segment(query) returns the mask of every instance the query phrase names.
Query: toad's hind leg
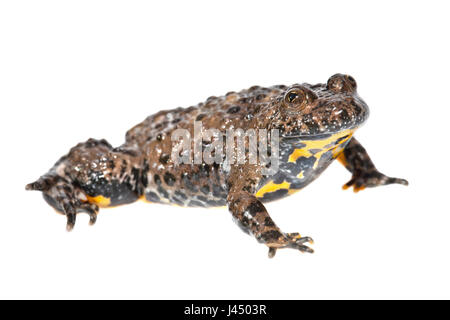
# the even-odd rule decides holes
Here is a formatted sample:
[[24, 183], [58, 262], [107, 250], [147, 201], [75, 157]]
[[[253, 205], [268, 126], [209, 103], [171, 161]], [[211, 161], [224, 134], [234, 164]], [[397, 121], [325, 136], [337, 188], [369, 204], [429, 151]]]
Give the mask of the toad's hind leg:
[[228, 205], [233, 217], [240, 228], [245, 232], [254, 236], [259, 242], [263, 243], [269, 247], [269, 257], [273, 258], [277, 249], [284, 248], [291, 248], [296, 249], [302, 252], [306, 252], [313, 253], [313, 250], [305, 245], [306, 242], [312, 243], [311, 237], [302, 237], [297, 233], [283, 233], [276, 225], [261, 202], [254, 196], [245, 192], [239, 193], [231, 193], [228, 197]]
[[346, 189], [353, 186], [354, 192], [357, 192], [366, 188], [367, 187], [373, 187], [391, 184], [397, 184], [408, 185], [408, 181], [404, 179], [389, 177], [379, 172], [371, 160], [368, 154], [362, 145], [353, 137], [341, 154], [338, 156], [338, 160], [352, 173], [352, 178], [342, 187]]
[[[259, 242], [263, 243], [269, 247], [269, 257], [272, 258], [275, 254], [277, 249], [286, 248], [291, 248], [304, 252], [313, 253], [312, 249], [304, 244], [308, 242], [312, 244], [313, 240], [309, 237], [302, 237], [297, 233], [283, 233], [276, 225], [270, 216], [262, 202], [255, 197], [254, 192], [254, 176], [249, 175], [245, 178], [247, 172], [255, 172], [250, 168], [242, 168], [242, 170], [234, 168], [231, 173], [228, 184], [230, 186], [227, 199], [228, 207], [235, 221], [238, 225], [245, 233], [253, 235]], [[235, 179], [237, 175], [239, 179]]]
[[138, 149], [124, 145], [114, 149], [106, 140], [89, 139], [85, 142], [80, 143], [71, 149], [68, 154], [62, 157], [50, 170], [36, 181], [27, 185], [25, 189], [41, 191], [47, 203], [57, 211], [67, 216], [67, 230], [72, 230], [78, 213], [84, 212], [89, 214], [91, 224], [95, 223], [99, 207], [108, 207], [130, 203], [135, 201], [142, 195], [141, 162], [142, 158]]

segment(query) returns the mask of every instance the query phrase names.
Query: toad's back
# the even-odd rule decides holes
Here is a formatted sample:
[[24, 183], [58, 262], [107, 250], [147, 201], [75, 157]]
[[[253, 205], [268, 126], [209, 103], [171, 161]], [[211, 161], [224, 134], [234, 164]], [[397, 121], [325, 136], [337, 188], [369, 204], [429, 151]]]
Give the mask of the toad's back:
[[[192, 107], [162, 111], [150, 116], [127, 132], [126, 139], [123, 149], [144, 151], [143, 160], [143, 197], [148, 201], [153, 202], [172, 203], [185, 206], [222, 206], [226, 204], [227, 191], [226, 177], [227, 171], [223, 166], [223, 161], [209, 164], [203, 161], [199, 164], [190, 163], [175, 164], [171, 156], [173, 145], [171, 137], [173, 132], [178, 129], [185, 129], [194, 137], [194, 124], [200, 125], [204, 131], [211, 129], [217, 129], [224, 134], [229, 129], [239, 128], [245, 130], [252, 128], [257, 128], [261, 121], [257, 118], [260, 108], [265, 106], [275, 97], [280, 95], [287, 87], [282, 85], [267, 88], [256, 86], [237, 92], [230, 92], [223, 96], [217, 97], [213, 96], [208, 98], [205, 102]], [[202, 151], [209, 147], [214, 140], [203, 139]], [[224, 149], [226, 148], [226, 139], [223, 139]]]

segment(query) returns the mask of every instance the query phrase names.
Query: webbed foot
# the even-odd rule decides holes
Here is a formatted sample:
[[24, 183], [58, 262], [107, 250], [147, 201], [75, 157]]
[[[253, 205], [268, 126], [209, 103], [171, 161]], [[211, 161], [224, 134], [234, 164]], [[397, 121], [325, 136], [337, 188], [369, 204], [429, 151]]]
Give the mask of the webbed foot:
[[368, 187], [373, 187], [392, 184], [401, 184], [406, 186], [409, 184], [407, 180], [393, 177], [389, 177], [383, 174], [376, 170], [366, 172], [354, 172], [351, 179], [347, 183], [343, 185], [343, 189], [345, 190], [353, 186], [353, 191], [356, 193]]

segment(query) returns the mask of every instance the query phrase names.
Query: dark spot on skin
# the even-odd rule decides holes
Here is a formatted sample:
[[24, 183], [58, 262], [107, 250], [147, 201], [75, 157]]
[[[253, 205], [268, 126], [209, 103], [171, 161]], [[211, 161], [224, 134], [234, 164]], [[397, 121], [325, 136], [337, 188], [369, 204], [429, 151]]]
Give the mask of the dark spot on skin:
[[167, 126], [168, 122], [167, 121], [163, 121], [165, 122], [159, 123], [157, 125], [156, 124], [154, 128], [157, 129], [163, 128]]
[[341, 109], [341, 111], [339, 115], [340, 119], [344, 122], [346, 122], [350, 121], [350, 117], [348, 113], [345, 109]]
[[209, 194], [210, 190], [210, 187], [207, 185], [205, 185], [200, 188], [201, 192], [205, 194], [205, 195]]
[[263, 99], [267, 96], [264, 94], [259, 94], [256, 96], [256, 100], [258, 101]]
[[163, 138], [163, 134], [159, 133], [156, 138], [157, 141], [162, 141]]
[[186, 200], [187, 198], [187, 196], [185, 194], [178, 190], [177, 189], [174, 193], [174, 195], [183, 200]]
[[206, 115], [207, 114], [200, 114], [196, 117], [196, 121], [199, 121], [203, 119]]
[[249, 213], [250, 215], [254, 217], [258, 212], [265, 212], [265, 209], [263, 205], [260, 201], [253, 201], [246, 209], [245, 211]]
[[133, 167], [131, 171], [131, 175], [134, 180], [138, 180], [139, 176], [140, 176], [140, 172], [138, 168]]
[[246, 120], [250, 120], [253, 119], [254, 116], [251, 114], [247, 114], [245, 117]]
[[140, 177], [140, 170], [134, 167], [133, 167], [131, 171], [131, 176], [136, 183], [137, 184], [138, 184]]
[[173, 122], [170, 123], [175, 124], [181, 121], [181, 118], [177, 118], [171, 121]]
[[227, 112], [227, 113], [232, 114], [238, 113], [240, 111], [240, 107], [238, 106], [232, 106], [234, 107], [229, 108]]
[[194, 193], [198, 192], [197, 186], [192, 183], [192, 182], [188, 174], [189, 173], [183, 173], [181, 176], [184, 187]]
[[164, 175], [164, 179], [165, 183], [169, 186], [173, 186], [176, 180], [175, 176], [172, 174], [168, 172], [167, 171]]
[[162, 184], [161, 183], [161, 179], [159, 175], [155, 174], [154, 177], [154, 182], [158, 185]]
[[296, 165], [299, 171], [298, 172], [298, 173], [303, 170], [304, 171], [312, 169], [317, 159], [313, 156], [307, 158], [305, 157], [299, 157], [296, 161]]
[[275, 184], [279, 184], [283, 183], [285, 179], [285, 175], [283, 173], [279, 172], [272, 178], [272, 179]]
[[157, 189], [158, 193], [164, 197], [164, 198], [169, 199], [169, 195], [167, 191], [163, 188], [160, 185]]
[[170, 155], [168, 154], [162, 154], [160, 157], [159, 161], [161, 162], [159, 163], [166, 164], [167, 164], [170, 158]]
[[152, 192], [149, 192], [145, 194], [145, 197], [147, 201], [154, 202], [160, 202], [160, 198], [159, 197], [156, 193]]
[[221, 197], [222, 194], [225, 190], [220, 186], [216, 184], [213, 184], [212, 186], [213, 192], [213, 196], [219, 198], [217, 197]]
[[113, 170], [115, 168], [115, 164], [113, 160], [109, 160], [108, 163], [109, 168], [111, 168]]
[[273, 221], [270, 217], [266, 217], [264, 221], [264, 225], [267, 227], [271, 227], [275, 226], [274, 222]]
[[204, 163], [203, 162], [200, 166], [200, 173], [203, 175], [201, 176], [209, 177], [210, 167], [208, 164]]
[[148, 167], [147, 169], [144, 169], [144, 171], [141, 176], [141, 182], [144, 188], [146, 188], [148, 185], [148, 179], [147, 175], [148, 171]]
[[178, 198], [173, 196], [171, 199], [171, 201], [175, 203], [176, 204], [181, 205], [179, 206], [184, 206], [184, 202], [179, 199]]
[[148, 178], [147, 176], [150, 169], [149, 165], [148, 164], [147, 160], [144, 160], [144, 169], [142, 169], [141, 176], [141, 181], [144, 188], [146, 188], [148, 184]]

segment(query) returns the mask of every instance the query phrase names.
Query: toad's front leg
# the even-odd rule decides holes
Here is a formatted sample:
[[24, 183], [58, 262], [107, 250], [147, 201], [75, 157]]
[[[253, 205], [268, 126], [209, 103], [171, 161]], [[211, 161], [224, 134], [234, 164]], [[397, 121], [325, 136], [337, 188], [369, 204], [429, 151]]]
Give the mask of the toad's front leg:
[[251, 185], [253, 179], [246, 179], [241, 176], [239, 182], [234, 183], [228, 179], [230, 188], [227, 199], [228, 207], [234, 219], [238, 225], [245, 233], [253, 235], [259, 242], [263, 243], [269, 247], [269, 258], [275, 256], [276, 250], [282, 248], [289, 248], [296, 249], [302, 252], [314, 253], [312, 249], [304, 244], [308, 242], [312, 244], [313, 240], [309, 237], [302, 237], [297, 233], [284, 233], [278, 228], [270, 216], [262, 202], [256, 198], [251, 190], [254, 190], [254, 186]]
[[353, 137], [343, 152], [339, 155], [338, 159], [352, 174], [352, 178], [342, 187], [346, 189], [353, 186], [354, 192], [357, 192], [366, 188], [367, 187], [373, 187], [391, 184], [397, 184], [408, 185], [408, 181], [404, 179], [389, 177], [378, 171], [363, 146]]

